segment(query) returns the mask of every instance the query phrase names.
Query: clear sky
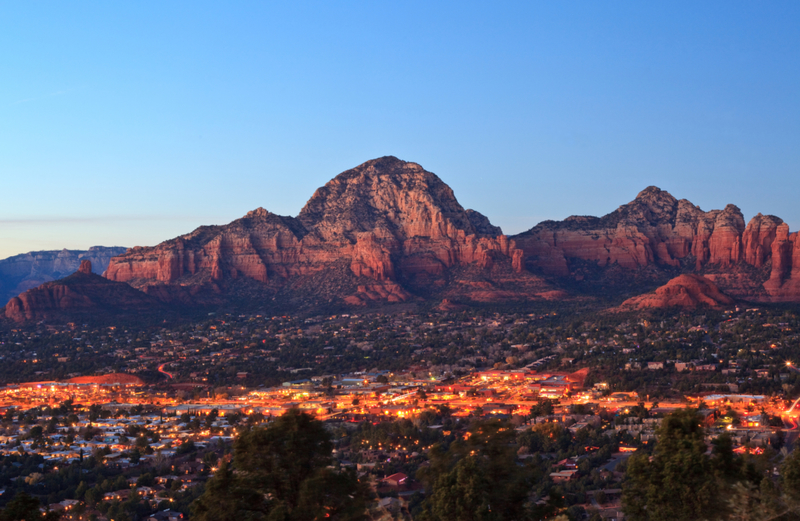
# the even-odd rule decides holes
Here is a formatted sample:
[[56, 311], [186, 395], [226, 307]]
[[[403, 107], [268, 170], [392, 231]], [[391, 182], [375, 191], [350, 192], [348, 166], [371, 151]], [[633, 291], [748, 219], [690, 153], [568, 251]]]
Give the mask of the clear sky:
[[315, 189], [342, 171], [385, 154], [417, 162], [450, 184], [463, 206], [481, 211], [511, 235], [547, 219], [562, 219], [573, 214], [601, 215], [632, 199], [647, 185], [656, 185], [707, 210], [737, 203], [748, 219], [758, 212], [779, 215], [796, 231], [800, 220], [800, 2], [626, 2], [622, 1], [424, 2], [192, 2], [0, 2], [0, 258], [31, 250], [87, 247], [93, 245], [153, 245], [206, 224], [224, 224], [259, 206], [280, 214], [296, 215]]

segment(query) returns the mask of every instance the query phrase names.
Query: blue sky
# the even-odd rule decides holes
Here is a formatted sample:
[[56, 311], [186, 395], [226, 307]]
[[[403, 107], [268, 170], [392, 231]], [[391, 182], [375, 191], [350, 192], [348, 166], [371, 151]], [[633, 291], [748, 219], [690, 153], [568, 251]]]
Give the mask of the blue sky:
[[800, 28], [799, 2], [249, 2], [3, 2], [0, 12], [0, 257], [32, 250], [112, 245], [152, 245], [203, 225], [226, 223], [257, 207], [295, 216], [313, 191], [341, 171], [385, 154], [420, 163], [450, 185], [463, 205], [480, 211], [511, 235], [547, 219], [562, 219], [573, 214], [602, 215], [627, 202], [648, 185], [656, 185], [707, 210], [737, 203], [748, 219], [758, 212], [779, 215], [796, 231], [800, 222]]

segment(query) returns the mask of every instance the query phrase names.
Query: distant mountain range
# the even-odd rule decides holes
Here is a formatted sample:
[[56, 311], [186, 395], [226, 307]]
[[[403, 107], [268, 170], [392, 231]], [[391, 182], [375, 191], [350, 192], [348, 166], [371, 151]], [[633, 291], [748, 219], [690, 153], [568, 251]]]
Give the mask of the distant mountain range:
[[139, 318], [165, 312], [166, 305], [154, 298], [123, 283], [114, 282], [92, 272], [92, 263], [88, 260], [83, 260], [76, 272], [56, 281], [47, 282], [10, 299], [4, 308], [3, 313], [6, 318], [16, 323], [62, 318], [73, 320], [83, 320], [95, 318], [99, 315], [106, 317], [126, 316], [130, 318]]
[[[635, 308], [664, 305], [727, 305], [735, 299], [758, 302], [800, 302], [800, 241], [778, 217], [758, 214], [746, 225], [737, 206], [706, 212], [655, 187], [646, 188], [631, 202], [603, 217], [571, 217], [561, 221], [546, 221], [517, 236], [507, 237], [482, 214], [462, 207], [446, 183], [417, 164], [385, 156], [342, 173], [317, 190], [297, 217], [279, 216], [260, 208], [227, 225], [201, 227], [190, 233], [154, 246], [114, 252], [105, 269], [108, 281], [128, 284], [159, 302], [193, 308], [226, 306], [247, 309], [255, 306], [303, 312], [333, 307], [365, 307], [430, 303], [451, 306], [504, 302], [530, 302], [579, 298], [615, 304], [667, 284], [656, 297], [637, 300]], [[91, 261], [98, 272], [105, 256]], [[30, 316], [45, 317], [49, 314], [29, 310]], [[678, 292], [689, 297], [664, 297]], [[694, 278], [680, 278], [666, 283], [684, 273]]]
[[102, 274], [106, 269], [111, 258], [125, 253], [126, 247], [111, 247], [95, 246], [85, 250], [60, 250], [31, 252], [14, 256], [0, 260], [0, 298], [4, 302], [21, 293], [44, 283], [65, 277], [77, 271], [82, 260], [90, 260], [95, 273]]

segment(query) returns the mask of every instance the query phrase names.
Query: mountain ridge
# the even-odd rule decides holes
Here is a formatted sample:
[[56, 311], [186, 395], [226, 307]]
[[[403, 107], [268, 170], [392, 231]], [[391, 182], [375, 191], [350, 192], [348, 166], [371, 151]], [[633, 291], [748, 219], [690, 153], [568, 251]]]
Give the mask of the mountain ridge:
[[800, 302], [800, 243], [797, 232], [789, 233], [789, 227], [777, 216], [757, 214], [746, 225], [741, 210], [731, 203], [721, 210], [704, 211], [685, 199], [677, 199], [667, 192], [652, 186], [640, 192], [634, 200], [601, 217], [573, 216], [561, 221], [545, 221], [524, 232], [510, 237], [525, 254], [526, 268], [535, 273], [567, 280], [579, 280], [582, 276], [581, 263], [587, 262], [603, 271], [616, 265], [630, 271], [655, 268], [655, 282], [666, 283], [665, 277], [679, 272], [700, 274], [717, 283], [722, 290], [737, 298], [762, 302]]
[[333, 306], [356, 307], [447, 302], [447, 306], [510, 302], [544, 302], [555, 299], [593, 299], [600, 305], [614, 305], [631, 296], [644, 294], [662, 286], [692, 288], [699, 285], [736, 300], [760, 302], [800, 302], [800, 240], [778, 216], [758, 214], [747, 223], [737, 205], [706, 211], [655, 186], [648, 186], [631, 201], [603, 216], [571, 216], [561, 221], [544, 221], [524, 232], [509, 237], [477, 211], [463, 208], [448, 185], [418, 164], [385, 155], [341, 173], [316, 190], [296, 217], [278, 215], [260, 207], [227, 224], [204, 226], [151, 247], [134, 247], [110, 259], [104, 276], [111, 282], [125, 283], [160, 302], [192, 306], [263, 305], [309, 310]]
[[[539, 299], [553, 289], [539, 277], [523, 271], [521, 251], [479, 212], [462, 208], [451, 189], [437, 176], [418, 165], [388, 156], [365, 162], [338, 175], [315, 191], [297, 217], [279, 216], [259, 207], [227, 225], [204, 227], [151, 248], [135, 248], [111, 260], [106, 276], [168, 299], [171, 293], [184, 293], [189, 286], [204, 294], [224, 294], [227, 283], [242, 276], [264, 285], [265, 294], [274, 295], [287, 283], [300, 284], [297, 279], [310, 277], [345, 262], [350, 271], [338, 275], [343, 293], [334, 298], [356, 306], [378, 301], [403, 302], [462, 287], [460, 298], [484, 300], [495, 298]], [[516, 273], [522, 282], [514, 292], [507, 287], [507, 273]], [[456, 277], [454, 267], [476, 265], [478, 270], [461, 270]], [[329, 302], [332, 294], [309, 295]], [[461, 280], [463, 276], [480, 280]]]

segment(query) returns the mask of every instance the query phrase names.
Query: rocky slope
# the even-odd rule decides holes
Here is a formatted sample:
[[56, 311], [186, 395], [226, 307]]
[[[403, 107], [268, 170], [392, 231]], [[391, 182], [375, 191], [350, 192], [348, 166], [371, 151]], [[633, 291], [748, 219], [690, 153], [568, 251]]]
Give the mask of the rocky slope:
[[125, 284], [108, 280], [92, 272], [92, 263], [84, 259], [75, 273], [57, 281], [48, 282], [12, 298], [0, 312], [0, 316], [15, 323], [43, 320], [86, 318], [96, 316], [136, 314], [158, 311], [162, 306], [157, 300]]
[[227, 225], [202, 227], [193, 232], [150, 248], [137, 247], [111, 260], [106, 275], [109, 280], [125, 282], [163, 300], [194, 302], [230, 300], [233, 288], [244, 285], [261, 290], [267, 299], [305, 298], [310, 302], [361, 305], [371, 302], [399, 302], [438, 295], [482, 301], [549, 297], [552, 289], [538, 277], [524, 270], [523, 252], [483, 215], [463, 208], [445, 183], [416, 163], [405, 162], [393, 157], [382, 157], [342, 173], [316, 191], [297, 217], [278, 216], [260, 208]]
[[715, 308], [733, 305], [735, 301], [720, 291], [718, 287], [710, 280], [699, 275], [689, 274], [682, 274], [650, 293], [630, 298], [621, 304], [618, 309], [622, 311], [633, 311], [646, 309], [675, 307], [684, 308], [695, 308], [703, 306]]
[[621, 278], [631, 278], [633, 273], [651, 275], [651, 280], [661, 280], [681, 272], [700, 272], [729, 294], [739, 298], [767, 302], [800, 301], [800, 240], [779, 217], [757, 214], [746, 226], [741, 211], [732, 204], [723, 209], [705, 212], [685, 199], [678, 200], [668, 193], [655, 187], [648, 187], [631, 202], [603, 217], [574, 216], [560, 222], [546, 221], [511, 239], [524, 253], [527, 267], [531, 271], [565, 279], [580, 280], [593, 270], [596, 277], [607, 281], [612, 273]]
[[27, 290], [46, 282], [62, 278], [76, 271], [82, 260], [89, 260], [92, 264], [95, 273], [102, 274], [106, 269], [111, 258], [124, 253], [127, 249], [120, 247], [111, 247], [95, 246], [87, 250], [69, 250], [39, 251], [22, 254], [0, 260], [0, 301], [4, 302], [13, 297]]

